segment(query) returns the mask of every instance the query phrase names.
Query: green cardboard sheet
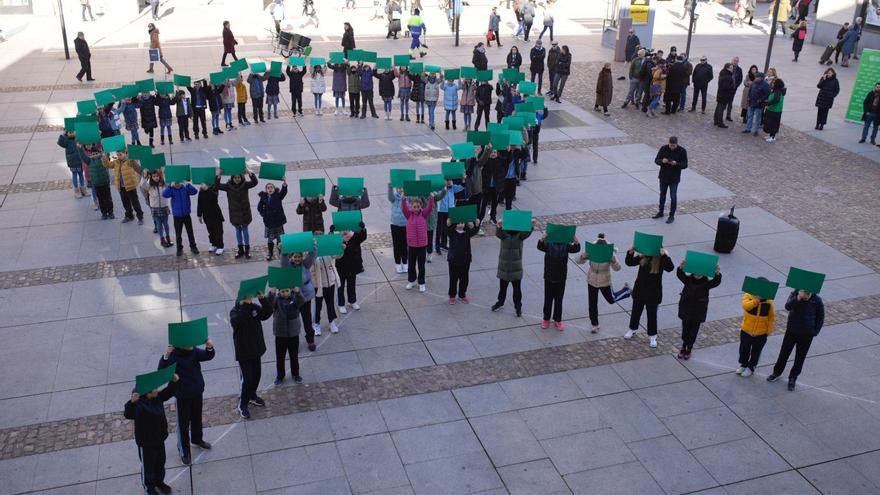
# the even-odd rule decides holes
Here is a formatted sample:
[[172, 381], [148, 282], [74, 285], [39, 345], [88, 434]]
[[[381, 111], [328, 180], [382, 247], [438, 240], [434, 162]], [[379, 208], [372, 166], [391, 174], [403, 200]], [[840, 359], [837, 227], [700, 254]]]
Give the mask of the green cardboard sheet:
[[295, 266], [285, 267], [269, 266], [267, 271], [268, 275], [267, 283], [268, 287], [278, 289], [291, 289], [302, 286], [302, 266]]
[[476, 77], [477, 81], [484, 82], [492, 81], [494, 77], [493, 70], [482, 70], [477, 72]]
[[156, 82], [156, 90], [158, 94], [163, 95], [168, 95], [174, 93], [174, 83], [166, 81]]
[[82, 115], [95, 115], [97, 112], [97, 104], [95, 100], [84, 100], [77, 102], [77, 112]]
[[305, 58], [301, 56], [292, 56], [288, 58], [289, 65], [297, 67], [304, 67], [305, 65]]
[[388, 57], [381, 57], [377, 59], [376, 64], [376, 68], [380, 70], [391, 70], [393, 66], [392, 58]]
[[490, 133], [486, 131], [467, 131], [467, 141], [473, 144], [473, 145], [482, 146], [486, 145], [490, 143]]
[[718, 265], [719, 257], [711, 254], [690, 250], [686, 251], [685, 264], [683, 270], [687, 273], [704, 276], [711, 279], [715, 277], [716, 271], [716, 266]]
[[529, 96], [526, 100], [526, 102], [532, 105], [533, 111], [538, 112], [543, 112], [545, 105], [545, 96]]
[[499, 122], [491, 122], [487, 124], [487, 132], [493, 133], [498, 132], [504, 132], [508, 130], [507, 125]]
[[510, 136], [509, 141], [510, 146], [524, 146], [524, 141], [523, 134], [521, 130], [508, 130]]
[[537, 85], [535, 82], [523, 81], [518, 84], [518, 88], [520, 92], [525, 95], [534, 95], [537, 91]]
[[226, 81], [229, 81], [230, 79], [235, 80], [239, 77], [239, 73], [235, 69], [230, 66], [231, 67], [225, 67], [223, 70], [224, 76]]
[[400, 188], [404, 187], [404, 182], [408, 180], [412, 181], [416, 180], [416, 169], [390, 169], [390, 178], [389, 178], [392, 188]]
[[520, 103], [515, 105], [515, 114], [518, 116], [524, 113], [534, 112], [533, 111], [531, 104], [524, 102], [525, 103]]
[[270, 61], [270, 67], [269, 72], [271, 77], [281, 78], [282, 73], [282, 61]]
[[338, 188], [338, 196], [361, 196], [364, 188], [364, 178], [360, 177], [340, 177], [337, 182]]
[[345, 64], [344, 52], [329, 52], [329, 59], [330, 63], [335, 65], [340, 64]]
[[460, 78], [460, 69], [456, 68], [454, 69], [446, 69], [444, 72], [444, 79], [447, 80], [456, 80]]
[[210, 84], [214, 85], [218, 85], [225, 84], [227, 78], [225, 72], [221, 71], [215, 72], [210, 73], [209, 78]]
[[464, 66], [460, 68], [460, 77], [463, 79], [472, 79], [470, 80], [476, 79], [477, 75], [477, 69], [472, 66]]
[[332, 222], [334, 226], [334, 231], [339, 232], [349, 231], [356, 232], [360, 232], [362, 229], [361, 225], [362, 221], [362, 212], [359, 210], [351, 210], [349, 211], [338, 211], [332, 213]]
[[198, 185], [203, 184], [210, 186], [216, 183], [216, 167], [190, 167], [191, 182]]
[[148, 93], [152, 92], [156, 90], [155, 80], [151, 78], [150, 79], [138, 80], [135, 84], [139, 93]]
[[80, 123], [75, 123], [74, 130], [76, 134], [76, 140], [81, 144], [94, 144], [100, 142], [100, 133], [97, 122], [84, 122]]
[[300, 198], [310, 198], [325, 195], [326, 189], [326, 182], [325, 178], [304, 178], [299, 180], [300, 194]]
[[283, 180], [285, 177], [286, 166], [282, 163], [262, 162], [261, 163], [259, 174], [259, 178], [270, 180]]
[[775, 298], [780, 284], [769, 280], [763, 280], [745, 275], [742, 287], [743, 292], [765, 299], [769, 299], [771, 300]]
[[325, 57], [310, 57], [309, 60], [310, 64], [312, 67], [319, 66], [323, 66], [327, 63]]
[[320, 235], [315, 237], [318, 256], [342, 256], [344, 248], [343, 243], [343, 235], [340, 233], [334, 233], [330, 234]]
[[429, 65], [425, 66], [425, 72], [431, 73], [438, 74], [442, 72], [442, 68], [440, 66], [436, 65]]
[[124, 85], [117, 90], [116, 94], [119, 98], [123, 99], [127, 98], [132, 99], [138, 97], [138, 90], [136, 85], [131, 84], [129, 85]]
[[524, 126], [524, 119], [519, 116], [508, 116], [503, 118], [502, 124], [506, 125], [508, 130], [515, 131], [520, 131]]
[[231, 68], [238, 73], [248, 69], [248, 63], [245, 58], [241, 58], [232, 62], [230, 65]]
[[406, 67], [410, 65], [410, 56], [407, 54], [398, 54], [393, 56], [393, 62], [394, 66], [401, 67]]
[[443, 162], [441, 165], [442, 174], [444, 178], [448, 180], [463, 179], [465, 175], [465, 162]]
[[266, 287], [268, 280], [268, 275], [261, 276], [250, 279], [242, 280], [240, 283], [239, 289], [236, 300], [241, 301], [249, 297], [257, 297], [260, 295], [265, 293]]
[[358, 62], [363, 61], [363, 50], [357, 49], [351, 49], [353, 50], [348, 50], [348, 60], [354, 62]]
[[409, 71], [411, 74], [418, 75], [422, 74], [425, 70], [424, 65], [422, 62], [410, 62], [409, 67]]
[[282, 254], [299, 253], [311, 252], [314, 251], [314, 235], [310, 232], [304, 232], [300, 233], [283, 234], [281, 238], [282, 248]]
[[199, 319], [185, 322], [168, 324], [168, 338], [169, 344], [175, 347], [193, 347], [205, 344], [208, 338], [208, 325], [207, 316]]
[[634, 239], [633, 243], [635, 251], [645, 256], [659, 256], [663, 243], [663, 236], [644, 233], [636, 231], [634, 234]]
[[432, 191], [431, 182], [430, 180], [404, 180], [403, 187], [405, 195], [409, 197], [428, 197]]
[[190, 165], [167, 165], [164, 170], [166, 183], [182, 183], [190, 181]]
[[192, 85], [192, 79], [190, 76], [178, 74], [175, 73], [173, 77], [173, 83], [177, 86], [188, 87]]
[[378, 56], [377, 52], [371, 51], [362, 51], [362, 61], [366, 63], [376, 63], [378, 58]]
[[64, 118], [64, 128], [65, 132], [73, 132], [75, 128], [76, 118], [74, 117], [66, 117], [68, 118]]
[[441, 172], [441, 174], [424, 174], [419, 177], [420, 180], [425, 180], [430, 181], [431, 185], [431, 191], [434, 192], [438, 191], [446, 187], [446, 179]]
[[111, 136], [113, 137], [104, 138], [101, 140], [102, 148], [105, 153], [120, 151], [126, 149], [125, 137], [123, 135]]
[[502, 218], [502, 229], [508, 231], [517, 231], [528, 232], [532, 231], [532, 211], [526, 210], [504, 210]]
[[501, 132], [490, 132], [490, 143], [494, 149], [499, 150], [503, 150], [509, 147], [511, 143], [510, 132], [505, 130]]
[[465, 159], [475, 157], [475, 149], [473, 144], [469, 142], [463, 143], [458, 143], [450, 145], [450, 149], [452, 153], [452, 157], [457, 160], [461, 159]]
[[250, 69], [252, 73], [260, 75], [266, 72], [267, 70], [265, 62], [257, 62], [259, 63], [254, 63], [250, 64]]
[[136, 376], [136, 393], [141, 396], [153, 391], [162, 387], [171, 381], [176, 371], [176, 367], [177, 363], [173, 363], [172, 365], [157, 371]]
[[[162, 168], [166, 166], [166, 158], [163, 152], [159, 152], [161, 153], [152, 154], [144, 158], [140, 161], [142, 168], [149, 170], [157, 170]], [[167, 183], [167, 177], [166, 180]]]
[[149, 158], [152, 154], [152, 148], [148, 146], [134, 145], [128, 145], [127, 149], [128, 155], [130, 159], [137, 160], [141, 161]]
[[546, 231], [547, 237], [546, 242], [551, 243], [569, 243], [573, 242], [576, 230], [576, 225], [562, 225], [549, 223], [551, 224], [547, 224]]
[[814, 272], [794, 267], [790, 267], [786, 282], [786, 286], [797, 290], [803, 290], [817, 294], [821, 291], [826, 275], [822, 273]]
[[452, 223], [462, 223], [475, 222], [477, 218], [477, 206], [474, 204], [468, 204], [468, 205], [457, 207], [453, 207], [449, 209], [449, 218]]
[[244, 175], [246, 174], [246, 162], [244, 157], [226, 157], [219, 159], [219, 165], [221, 169], [221, 175], [225, 176]]
[[104, 106], [117, 101], [117, 98], [114, 92], [114, 88], [100, 91], [94, 93], [95, 100], [98, 106]]
[[584, 245], [587, 257], [591, 262], [598, 263], [609, 263], [614, 254], [614, 244], [608, 244], [592, 243], [586, 242]]
[[501, 80], [502, 79], [514, 84], [524, 79], [524, 74], [520, 72], [515, 68], [507, 68], [502, 70]]

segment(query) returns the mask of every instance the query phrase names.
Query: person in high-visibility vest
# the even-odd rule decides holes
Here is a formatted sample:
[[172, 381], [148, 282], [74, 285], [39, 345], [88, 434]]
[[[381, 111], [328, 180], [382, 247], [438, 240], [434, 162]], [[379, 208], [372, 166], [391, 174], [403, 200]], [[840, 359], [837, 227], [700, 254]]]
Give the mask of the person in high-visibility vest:
[[425, 57], [426, 52], [420, 41], [420, 36], [426, 32], [426, 28], [424, 23], [420, 16], [420, 9], [414, 9], [413, 14], [408, 21], [408, 28], [412, 36], [411, 46], [409, 51], [411, 59], [415, 59], [414, 53], [418, 51], [420, 57]]

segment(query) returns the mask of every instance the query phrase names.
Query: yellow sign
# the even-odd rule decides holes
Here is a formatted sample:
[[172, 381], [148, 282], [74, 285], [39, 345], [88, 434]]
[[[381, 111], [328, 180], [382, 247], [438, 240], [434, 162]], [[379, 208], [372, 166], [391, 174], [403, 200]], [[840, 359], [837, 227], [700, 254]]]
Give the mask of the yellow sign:
[[630, 15], [633, 24], [647, 24], [648, 22], [649, 7], [642, 5], [630, 5]]

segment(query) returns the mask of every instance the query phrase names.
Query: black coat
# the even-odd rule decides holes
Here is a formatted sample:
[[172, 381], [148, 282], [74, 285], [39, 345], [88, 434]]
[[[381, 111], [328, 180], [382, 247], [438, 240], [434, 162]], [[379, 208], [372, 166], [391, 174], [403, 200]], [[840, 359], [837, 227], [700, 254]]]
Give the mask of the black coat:
[[355, 49], [356, 47], [353, 30], [345, 30], [342, 38], [341, 45], [346, 53], [349, 50]]
[[490, 106], [492, 103], [492, 95], [494, 90], [491, 85], [487, 82], [481, 82], [476, 89], [476, 101], [478, 105], [485, 105]]
[[702, 87], [707, 87], [710, 81], [714, 79], [713, 67], [707, 63], [699, 63], [693, 67], [692, 81], [695, 87], [695, 88]]
[[396, 78], [393, 72], [389, 71], [388, 72], [374, 73], [374, 77], [378, 78], [379, 94], [381, 98], [393, 98], [395, 94], [395, 89], [394, 82]]
[[280, 190], [276, 189], [271, 195], [265, 191], [261, 191], [258, 195], [260, 199], [257, 208], [258, 213], [262, 216], [264, 225], [269, 228], [277, 228], [283, 226], [287, 221], [282, 202], [287, 193], [287, 185], [283, 184]]
[[205, 388], [205, 384], [201, 369], [201, 362], [212, 360], [215, 356], [215, 351], [213, 348], [209, 350], [195, 347], [191, 350], [187, 350], [180, 348], [175, 348], [167, 360], [162, 356], [159, 361], [158, 369], [162, 369], [175, 364], [177, 365], [175, 372], [179, 376], [179, 380], [176, 384], [175, 397], [180, 398], [188, 398], [201, 396]]
[[139, 97], [139, 106], [141, 118], [141, 126], [146, 130], [154, 129], [158, 127], [156, 115], [156, 97], [152, 95], [148, 95]]
[[159, 392], [157, 398], [152, 399], [142, 396], [135, 402], [127, 401], [124, 406], [124, 418], [135, 421], [135, 438], [137, 446], [162, 446], [168, 435], [168, 426], [163, 403], [175, 395], [176, 384], [171, 381], [168, 386]]
[[[868, 93], [863, 101], [863, 110], [864, 114], [872, 113], [877, 114], [880, 110], [880, 93], [876, 93], [872, 91]], [[863, 115], [862, 120], [865, 120], [866, 116], [867, 115]]]
[[666, 90], [668, 93], [679, 94], [687, 85], [687, 68], [683, 62], [674, 62], [670, 67], [667, 74], [666, 85]]
[[303, 216], [303, 232], [314, 232], [316, 231], [325, 232], [323, 216], [323, 212], [328, 209], [325, 202], [316, 198], [304, 198], [303, 204], [298, 204], [296, 208], [296, 213]]
[[560, 52], [560, 53], [557, 59], [556, 68], [556, 72], [561, 75], [570, 75], [571, 57], [571, 53], [567, 54]]
[[216, 85], [208, 85], [205, 89], [205, 93], [207, 100], [208, 107], [211, 112], [218, 112], [222, 107], [222, 92], [225, 87], [225, 84], [220, 84]]
[[716, 96], [716, 100], [720, 103], [731, 103], [735, 95], [737, 86], [735, 83], [732, 73], [726, 69], [722, 69], [719, 73], [718, 84], [718, 90]]
[[824, 304], [821, 298], [817, 294], [813, 294], [809, 300], [803, 301], [797, 299], [798, 291], [791, 292], [785, 305], [785, 309], [789, 312], [787, 323], [786, 332], [791, 332], [795, 334], [808, 334], [816, 337], [824, 324]]
[[530, 51], [530, 71], [536, 73], [542, 73], [544, 70], [546, 54], [546, 50], [542, 47], [541, 48], [533, 47]]
[[815, 104], [816, 107], [828, 109], [832, 108], [835, 97], [839, 94], [840, 88], [838, 80], [837, 80], [836, 76], [828, 79], [822, 78], [817, 85], [819, 92]]
[[[658, 177], [661, 182], [670, 183], [676, 183], [680, 182], [681, 170], [686, 169], [688, 165], [686, 149], [679, 145], [673, 151], [668, 144], [662, 146], [659, 150], [655, 158], [655, 162], [660, 168]], [[677, 165], [664, 164], [662, 160], [665, 158], [669, 161], [675, 161]]]
[[627, 37], [626, 41], [625, 54], [625, 58], [628, 63], [634, 58], [636, 52], [636, 48], [640, 45], [640, 41], [637, 35], [633, 34], [633, 35]]
[[412, 86], [410, 94], [410, 101], [417, 102], [422, 101], [424, 97], [424, 86], [420, 75], [410, 74], [410, 78], [412, 82]]
[[[354, 233], [350, 239], [344, 243], [344, 248], [343, 255], [335, 260], [335, 266], [340, 277], [346, 277], [352, 275], [356, 275], [364, 272], [362, 252], [361, 244], [366, 240], [367, 232], [364, 224], [362, 221], [360, 225], [361, 229], [360, 232]], [[330, 233], [335, 232], [335, 226], [331, 226]]]
[[488, 64], [488, 60], [485, 52], [481, 52], [475, 48], [473, 51], [472, 64], [477, 70], [487, 70]]
[[793, 40], [792, 47], [793, 52], [798, 52], [802, 51], [804, 40], [799, 38], [799, 33], [803, 31], [804, 33], [804, 37], [806, 37], [806, 28], [800, 27], [793, 32], [792, 35]]
[[721, 284], [721, 274], [716, 274], [714, 278], [710, 279], [704, 277], [702, 278], [686, 275], [683, 270], [679, 267], [676, 272], [678, 278], [683, 284], [678, 307], [678, 316], [682, 321], [699, 322], [705, 322], [707, 314], [709, 301], [709, 291]]
[[252, 220], [252, 215], [248, 190], [258, 184], [258, 180], [256, 174], [251, 173], [247, 179], [238, 184], [234, 184], [232, 176], [226, 183], [220, 183], [218, 178], [216, 185], [218, 189], [227, 193], [229, 220], [232, 225], [236, 226], [249, 225]]
[[230, 321], [233, 331], [233, 337], [235, 360], [239, 361], [259, 358], [265, 353], [266, 348], [261, 321], [271, 318], [273, 311], [272, 305], [264, 297], [259, 299], [259, 304], [237, 301], [230, 312]]
[[564, 283], [567, 278], [567, 270], [569, 262], [568, 254], [576, 253], [580, 251], [580, 243], [575, 242], [569, 243], [550, 243], [540, 238], [537, 244], [537, 249], [545, 253], [544, 260], [544, 279], [545, 283]]
[[463, 232], [459, 233], [455, 228], [455, 223], [445, 229], [448, 237], [448, 243], [447, 262], [451, 265], [466, 265], [472, 262], [471, 238], [478, 233], [479, 228], [476, 224], [470, 228], [465, 227]]
[[739, 87], [742, 83], [743, 79], [743, 72], [741, 68], [737, 65], [735, 65], [732, 74], [734, 79], [735, 89]]
[[219, 194], [216, 186], [212, 186], [205, 190], [200, 190], [197, 202], [197, 216], [201, 218], [206, 222], [221, 223], [225, 221], [222, 211], [219, 205]]
[[300, 69], [288, 66], [286, 71], [289, 81], [289, 92], [292, 93], [298, 94], [303, 92], [303, 76], [307, 73], [307, 69], [304, 67]]
[[522, 64], [522, 58], [521, 54], [517, 50], [517, 52], [509, 52], [506, 58], [506, 63], [508, 68], [514, 68], [519, 69]]
[[75, 50], [79, 59], [82, 60], [89, 60], [91, 55], [89, 47], [86, 41], [77, 37], [74, 41]]
[[651, 262], [641, 265], [642, 256], [631, 252], [627, 252], [625, 262], [627, 266], [639, 266], [638, 273], [632, 292], [633, 301], [646, 304], [661, 304], [663, 295], [662, 286], [662, 278], [663, 272], [671, 272], [674, 268], [672, 261], [666, 254], [662, 255], [661, 260], [660, 271], [655, 274], [651, 274]]

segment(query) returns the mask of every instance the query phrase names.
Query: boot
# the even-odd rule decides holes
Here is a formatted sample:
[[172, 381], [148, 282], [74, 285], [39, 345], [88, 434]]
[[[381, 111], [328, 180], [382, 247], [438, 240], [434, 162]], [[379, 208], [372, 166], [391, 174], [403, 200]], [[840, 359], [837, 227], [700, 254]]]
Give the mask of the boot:
[[169, 145], [172, 145], [173, 144], [173, 140], [171, 136], [169, 136], [168, 139]]
[[452, 129], [455, 130], [457, 129], [456, 124], [456, 120], [453, 120], [452, 123]]
[[88, 196], [88, 192], [86, 187], [81, 187], [80, 189], [81, 197], [86, 197]]
[[445, 122], [445, 129], [448, 130], [450, 129], [450, 123], [447, 119]]
[[239, 259], [243, 257], [244, 255], [244, 246], [242, 245], [238, 245], [238, 249], [236, 255], [235, 254], [235, 259]]
[[154, 148], [154, 140], [155, 139], [151, 138], [149, 140], [149, 146], [152, 148]]
[[164, 135], [162, 136], [160, 136], [160, 145], [164, 146], [165, 142]]
[[170, 238], [170, 236], [166, 236], [165, 239], [165, 245], [166, 247], [170, 247], [172, 246], [172, 242]]
[[245, 245], [244, 248], [244, 255], [246, 259], [250, 259], [251, 258], [250, 253], [250, 245]]

